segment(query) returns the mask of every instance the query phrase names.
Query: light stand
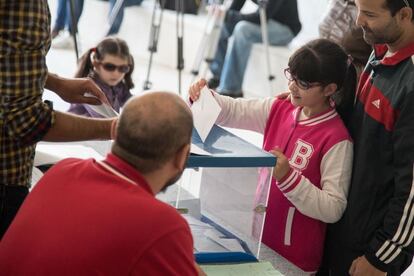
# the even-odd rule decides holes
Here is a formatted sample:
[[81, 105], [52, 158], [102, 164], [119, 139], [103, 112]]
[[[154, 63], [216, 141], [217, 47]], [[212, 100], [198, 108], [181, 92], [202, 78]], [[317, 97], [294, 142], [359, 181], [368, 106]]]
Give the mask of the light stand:
[[[165, 0], [161, 0], [161, 4], [158, 4], [158, 0], [155, 0], [154, 8], [151, 21], [151, 26], [149, 44], [148, 50], [150, 51], [150, 55], [147, 73], [143, 88], [145, 91], [151, 88], [152, 84], [149, 80], [150, 73], [152, 64], [153, 55], [157, 50], [157, 48], [163, 12], [165, 5]], [[183, 0], [175, 0], [176, 17], [177, 43], [177, 59], [178, 81], [178, 91], [181, 96], [182, 71], [184, 67], [183, 49], [184, 33], [184, 4]], [[157, 17], [156, 11], [158, 6], [160, 6], [160, 11]]]
[[270, 94], [274, 93], [273, 92], [273, 88], [272, 83], [275, 78], [272, 74], [270, 61], [269, 46], [269, 42], [267, 25], [266, 10], [267, 0], [259, 0], [258, 3], [259, 7], [260, 21], [262, 37], [265, 49], [265, 56], [267, 69], [269, 85], [270, 87]]
[[176, 15], [176, 21], [177, 43], [177, 59], [178, 81], [178, 90], [180, 96], [181, 94], [182, 72], [182, 71], [184, 67], [183, 46], [184, 32], [184, 0], [175, 0], [177, 14]]
[[74, 0], [70, 0], [69, 3], [70, 3], [70, 7], [71, 21], [73, 34], [71, 34], [73, 38], [75, 48], [76, 60], [77, 62], [79, 59], [79, 52], [77, 40], [77, 31], [78, 33], [77, 26], [77, 22], [78, 24], [75, 14], [75, 7]]
[[116, 1], [111, 11], [108, 19], [109, 27], [107, 33], [106, 31], [107, 35], [110, 29], [111, 29], [113, 24], [114, 24], [115, 20], [118, 15], [121, 8], [123, 4], [124, 0], [116, 0]]
[[[147, 90], [151, 88], [152, 84], [149, 80], [151, 68], [152, 66], [153, 55], [156, 51], [157, 53], [157, 48], [160, 30], [165, 3], [165, 0], [161, 0], [161, 4], [158, 0], [154, 0], [154, 7], [151, 20], [151, 25], [148, 49], [150, 53], [149, 61], [146, 78], [143, 85], [143, 90]], [[159, 13], [157, 13], [157, 6], [160, 6]]]
[[207, 73], [208, 66], [214, 59], [215, 54], [217, 49], [221, 31], [224, 22], [226, 9], [223, 5], [212, 4], [208, 9], [207, 19], [202, 38], [193, 65], [191, 72], [193, 75], [193, 82], [199, 74], [200, 69], [203, 59], [207, 64], [201, 77], [205, 77]]

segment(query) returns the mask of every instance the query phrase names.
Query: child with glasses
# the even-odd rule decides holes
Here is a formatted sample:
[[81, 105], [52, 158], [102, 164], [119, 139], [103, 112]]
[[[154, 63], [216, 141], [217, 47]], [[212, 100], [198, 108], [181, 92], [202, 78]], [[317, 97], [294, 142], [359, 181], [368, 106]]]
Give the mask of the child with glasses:
[[[352, 166], [353, 144], [341, 117], [345, 118], [347, 108], [353, 104], [354, 92], [356, 88], [356, 72], [351, 60], [341, 47], [335, 43], [325, 39], [316, 39], [299, 48], [290, 58], [285, 74], [288, 79], [290, 96], [284, 99], [275, 98], [257, 99], [235, 99], [210, 91], [222, 109], [217, 122], [221, 126], [247, 129], [264, 134], [263, 149], [269, 151], [278, 158], [273, 173], [263, 232], [262, 242], [306, 272], [316, 272], [321, 262], [324, 243], [326, 224], [338, 221], [341, 217], [346, 206]], [[188, 92], [192, 102], [198, 100], [201, 89], [207, 84], [204, 79], [192, 84]], [[260, 191], [255, 198], [260, 200]]]
[[[80, 58], [77, 71], [74, 77], [88, 77], [92, 78], [105, 94], [113, 109], [118, 112], [128, 99], [132, 96], [130, 91], [134, 86], [132, 79], [132, 74], [134, 67], [134, 60], [125, 41], [119, 38], [111, 37], [107, 37], [98, 44], [96, 48], [91, 48]], [[99, 113], [95, 112], [93, 108], [86, 104], [71, 104], [68, 111], [80, 115], [91, 117], [103, 117]]]

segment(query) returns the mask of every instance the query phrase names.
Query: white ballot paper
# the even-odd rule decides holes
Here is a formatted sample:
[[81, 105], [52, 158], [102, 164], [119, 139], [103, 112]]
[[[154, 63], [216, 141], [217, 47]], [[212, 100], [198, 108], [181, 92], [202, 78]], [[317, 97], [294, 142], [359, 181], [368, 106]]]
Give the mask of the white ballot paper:
[[[88, 105], [91, 109], [99, 114], [105, 118], [119, 117], [119, 113], [114, 110], [111, 106], [105, 103], [103, 103], [99, 105]], [[96, 96], [90, 93], [85, 93], [85, 96], [94, 98], [98, 98]]]
[[119, 113], [115, 111], [112, 107], [107, 104], [103, 103], [105, 104], [95, 105], [88, 105], [92, 110], [96, 112], [102, 116], [106, 118], [118, 117], [119, 115]]
[[204, 142], [213, 126], [219, 115], [221, 110], [221, 108], [207, 87], [204, 87], [201, 91], [199, 99], [193, 103], [191, 108], [193, 116], [194, 124], [195, 128], [197, 131], [202, 141]]
[[200, 155], [204, 155], [209, 156], [212, 154], [204, 150], [196, 145], [192, 143], [191, 142], [191, 147], [190, 152], [193, 154]]
[[245, 252], [245, 251], [237, 239], [235, 239], [223, 238], [218, 235], [216, 231], [215, 231], [208, 230], [204, 232], [204, 235], [212, 240], [217, 243], [224, 247], [230, 251], [237, 252]]
[[38, 166], [45, 165], [54, 164], [58, 162], [63, 159], [71, 157], [85, 159], [89, 158], [93, 158], [97, 160], [101, 160], [105, 158], [93, 149], [89, 147], [81, 145], [75, 145], [53, 144], [43, 144], [41, 143], [37, 145], [36, 150], [34, 161], [34, 166]]
[[36, 183], [40, 180], [43, 175], [42, 171], [36, 167], [34, 165], [32, 168], [31, 188], [32, 189]]

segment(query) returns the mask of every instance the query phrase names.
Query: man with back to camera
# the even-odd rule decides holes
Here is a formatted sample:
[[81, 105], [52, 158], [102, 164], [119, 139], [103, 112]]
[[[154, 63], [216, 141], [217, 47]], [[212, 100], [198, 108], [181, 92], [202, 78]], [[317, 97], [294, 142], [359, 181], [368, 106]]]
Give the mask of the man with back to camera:
[[414, 185], [413, 181], [414, 161], [414, 20], [413, 12], [414, 0], [355, 0], [358, 10], [357, 25], [363, 28], [364, 38], [368, 43], [374, 46], [374, 50], [360, 79], [356, 100], [349, 123], [349, 128], [354, 141], [354, 164], [347, 208], [341, 220], [328, 228], [324, 263], [319, 275], [351, 275], [355, 276], [386, 275], [390, 276], [399, 275], [410, 265], [413, 255], [414, 219]]
[[0, 270], [3, 275], [89, 275], [93, 274], [116, 275], [198, 275], [193, 254], [193, 242], [189, 226], [174, 208], [156, 199], [155, 195], [177, 181], [184, 170], [189, 153], [193, 122], [191, 112], [183, 100], [175, 94], [160, 92], [153, 92], [129, 99], [118, 121], [112, 152], [102, 161], [91, 159], [84, 160], [71, 158], [59, 162], [48, 171], [28, 196], [0, 244]]

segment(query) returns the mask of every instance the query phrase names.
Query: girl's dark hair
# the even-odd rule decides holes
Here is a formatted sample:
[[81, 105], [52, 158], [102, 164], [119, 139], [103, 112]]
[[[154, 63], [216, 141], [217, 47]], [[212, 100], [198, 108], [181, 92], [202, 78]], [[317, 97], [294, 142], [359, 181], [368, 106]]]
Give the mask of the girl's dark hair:
[[351, 58], [347, 55], [343, 48], [331, 40], [325, 39], [317, 39], [309, 42], [297, 50], [289, 59], [288, 65], [290, 69], [290, 73], [296, 78], [308, 82], [317, 82], [326, 85], [333, 83], [337, 84], [338, 89], [331, 98], [335, 103], [336, 108], [339, 114], [346, 124], [348, 120], [348, 116], [353, 106], [357, 81], [357, 77], [356, 70]]
[[114, 37], [108, 37], [104, 39], [94, 48], [89, 49], [86, 53], [82, 55], [78, 62], [78, 68], [75, 77], [87, 77], [93, 68], [91, 57], [92, 52], [94, 52], [94, 60], [101, 61], [107, 54], [117, 56], [128, 60], [130, 68], [129, 72], [125, 74], [124, 80], [123, 80], [128, 89], [132, 89], [134, 86], [132, 79], [132, 75], [134, 68], [134, 60], [125, 41], [122, 39]]

